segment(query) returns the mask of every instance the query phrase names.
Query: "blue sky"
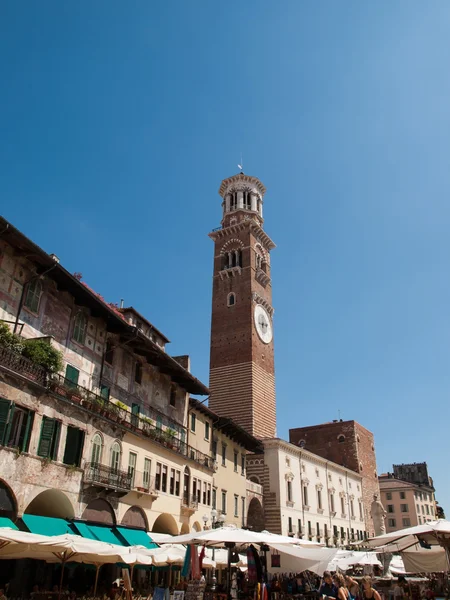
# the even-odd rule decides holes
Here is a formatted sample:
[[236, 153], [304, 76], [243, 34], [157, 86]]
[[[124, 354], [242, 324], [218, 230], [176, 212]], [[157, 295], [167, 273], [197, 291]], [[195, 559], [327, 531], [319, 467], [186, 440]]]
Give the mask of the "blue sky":
[[450, 340], [449, 230], [450, 152], [450, 4], [442, 0], [426, 3], [413, 0], [366, 2], [348, 0], [344, 2], [288, 0], [134, 2], [102, 1], [20, 3], [6, 0], [0, 4], [0, 72], [2, 84], [0, 119], [0, 193], [2, 213], [49, 252], [57, 253], [66, 268], [82, 273], [85, 281], [110, 300], [134, 305], [171, 338], [171, 354], [190, 353], [194, 373], [208, 382], [212, 252], [208, 232], [220, 224], [219, 181], [236, 172], [242, 151], [246, 172], [260, 177], [268, 189], [265, 204], [265, 228], [277, 245], [272, 258], [279, 435], [287, 437], [289, 427], [318, 423], [339, 417], [356, 419], [375, 433], [379, 471], [390, 470], [393, 463], [427, 460], [441, 504], [450, 512], [449, 444]]

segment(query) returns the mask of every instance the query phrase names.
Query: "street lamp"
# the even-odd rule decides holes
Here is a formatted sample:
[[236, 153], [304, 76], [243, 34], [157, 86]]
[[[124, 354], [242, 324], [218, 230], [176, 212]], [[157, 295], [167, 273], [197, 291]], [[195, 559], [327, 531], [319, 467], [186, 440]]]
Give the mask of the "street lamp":
[[202, 518], [202, 519], [204, 523], [204, 530], [208, 529], [207, 528], [207, 523], [209, 519], [207, 515], [205, 513]]

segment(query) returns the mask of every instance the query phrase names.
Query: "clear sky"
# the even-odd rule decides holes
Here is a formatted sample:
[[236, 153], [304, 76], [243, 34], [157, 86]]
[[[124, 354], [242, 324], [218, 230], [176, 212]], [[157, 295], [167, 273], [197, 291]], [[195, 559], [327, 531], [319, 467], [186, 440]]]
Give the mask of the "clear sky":
[[57, 254], [65, 268], [82, 273], [85, 281], [111, 301], [134, 305], [171, 339], [171, 354], [190, 353], [194, 373], [208, 383], [212, 256], [213, 246], [207, 232], [220, 225], [219, 181], [235, 173], [243, 152], [245, 172], [260, 177], [268, 189], [265, 200], [265, 228], [277, 245], [272, 261], [279, 436], [286, 437], [290, 426], [310, 425], [340, 417], [357, 420], [375, 433], [379, 472], [392, 470], [392, 463], [427, 461], [442, 505], [450, 513], [449, 441], [450, 345], [450, 36], [450, 3], [444, 0], [355, 1], [175, 0], [162, 2], [101, 0], [72, 2], [3, 0], [0, 4], [0, 212], [46, 250]]

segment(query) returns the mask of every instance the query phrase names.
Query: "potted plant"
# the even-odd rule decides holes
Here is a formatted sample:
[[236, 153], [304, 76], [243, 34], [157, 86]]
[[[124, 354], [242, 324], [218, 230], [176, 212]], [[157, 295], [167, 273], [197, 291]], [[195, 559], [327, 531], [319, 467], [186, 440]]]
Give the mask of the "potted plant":
[[174, 429], [168, 428], [164, 431], [164, 440], [165, 442], [168, 447], [173, 448], [175, 443], [176, 436], [176, 432]]

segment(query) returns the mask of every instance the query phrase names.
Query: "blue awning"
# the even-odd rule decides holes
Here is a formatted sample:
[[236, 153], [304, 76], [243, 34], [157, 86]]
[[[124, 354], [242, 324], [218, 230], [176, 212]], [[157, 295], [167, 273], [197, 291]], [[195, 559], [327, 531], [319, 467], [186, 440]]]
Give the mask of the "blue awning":
[[128, 545], [132, 546], [137, 545], [143, 546], [150, 549], [159, 547], [151, 539], [147, 533], [143, 530], [127, 528], [121, 526], [117, 526], [116, 529], [123, 538], [124, 538]]
[[13, 522], [13, 521], [8, 518], [4, 517], [0, 517], [0, 527], [10, 528], [13, 529], [18, 530], [18, 528]]
[[66, 534], [73, 534], [74, 532], [69, 523], [65, 519], [24, 514], [22, 520], [30, 532], [45, 535], [52, 536]]
[[74, 522], [73, 524], [78, 531], [80, 535], [86, 538], [118, 545], [125, 546], [123, 542], [114, 531], [114, 527], [89, 524], [82, 522]]

